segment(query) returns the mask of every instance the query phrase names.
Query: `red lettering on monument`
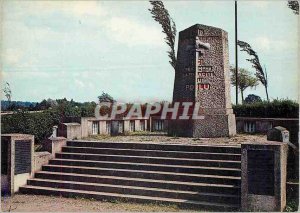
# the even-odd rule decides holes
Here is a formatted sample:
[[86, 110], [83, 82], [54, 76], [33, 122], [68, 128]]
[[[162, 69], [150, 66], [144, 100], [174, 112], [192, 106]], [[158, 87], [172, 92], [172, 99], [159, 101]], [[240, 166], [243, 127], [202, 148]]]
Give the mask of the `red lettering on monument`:
[[215, 73], [213, 72], [198, 72], [198, 77], [210, 77], [215, 76]]
[[198, 69], [198, 71], [212, 71], [212, 66], [199, 66]]
[[198, 63], [199, 65], [203, 65], [204, 63], [204, 59], [198, 59]]
[[201, 83], [196, 86], [198, 86], [198, 90], [210, 90], [210, 84], [208, 83]]

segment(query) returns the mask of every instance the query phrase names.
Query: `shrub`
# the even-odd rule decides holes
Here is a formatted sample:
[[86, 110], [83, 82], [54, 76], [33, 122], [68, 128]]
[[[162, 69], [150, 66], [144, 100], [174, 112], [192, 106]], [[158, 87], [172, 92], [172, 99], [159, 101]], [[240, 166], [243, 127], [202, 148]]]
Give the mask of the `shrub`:
[[238, 117], [262, 117], [267, 118], [265, 117], [274, 118], [298, 118], [299, 116], [299, 104], [294, 101], [290, 100], [280, 100], [276, 99], [269, 103], [265, 101], [261, 102], [256, 102], [251, 104], [235, 105], [233, 107], [234, 112], [237, 118]]
[[2, 134], [7, 133], [16, 133], [31, 134], [35, 136], [35, 141], [37, 144], [41, 143], [44, 139], [50, 136], [52, 132], [52, 128], [55, 123], [54, 117], [52, 113], [49, 111], [30, 113], [26, 111], [16, 111], [15, 113], [8, 115], [6, 115], [2, 116], [1, 121], [1, 132]]
[[67, 101], [67, 99], [59, 99], [55, 101], [55, 104], [50, 104], [51, 100], [52, 99], [48, 99], [48, 101], [44, 100], [38, 105], [39, 109], [45, 110], [42, 112], [38, 112], [30, 113], [24, 109], [16, 111], [12, 114], [6, 115], [2, 115], [1, 122], [1, 133], [16, 133], [31, 134], [35, 136], [35, 140], [37, 144], [41, 143], [43, 140], [51, 135], [53, 126], [65, 121], [69, 117], [94, 116], [94, 110], [96, 106], [96, 102], [91, 102], [79, 103], [72, 101]]

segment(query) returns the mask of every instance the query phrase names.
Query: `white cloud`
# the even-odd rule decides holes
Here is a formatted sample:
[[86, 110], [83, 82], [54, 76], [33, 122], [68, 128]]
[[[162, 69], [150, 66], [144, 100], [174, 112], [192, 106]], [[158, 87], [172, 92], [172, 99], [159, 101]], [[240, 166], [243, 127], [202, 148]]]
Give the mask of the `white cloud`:
[[[19, 5], [6, 3], [4, 6], [14, 8], [13, 13], [5, 13], [3, 21], [5, 27], [4, 32], [13, 31], [18, 26], [18, 31], [24, 31], [23, 35], [30, 35], [28, 39], [32, 39], [42, 41], [62, 37], [73, 36], [77, 33], [80, 33], [80, 37], [90, 37], [92, 40], [97, 34], [97, 28], [101, 31], [105, 30], [107, 35], [115, 41], [130, 46], [144, 45], [149, 46], [162, 46], [164, 37], [159, 26], [154, 25], [150, 26], [135, 19], [131, 19], [121, 15], [116, 15], [118, 8], [114, 8], [106, 9], [102, 2], [96, 1], [42, 1], [22, 2], [17, 1]], [[65, 28], [53, 19], [53, 14], [59, 14], [68, 16], [74, 19], [75, 18], [83, 22], [84, 26], [78, 27], [81, 25], [69, 25], [73, 30], [60, 30]], [[34, 17], [29, 21], [30, 25], [25, 21], [30, 16]], [[85, 33], [83, 33], [81, 27], [85, 27]], [[44, 20], [44, 24], [41, 24], [41, 20]], [[38, 23], [31, 21], [35, 19]], [[69, 23], [74, 24], [74, 22]]]
[[270, 38], [262, 36], [263, 37], [258, 37], [254, 39], [254, 44], [259, 48], [265, 50], [269, 50], [271, 48], [272, 40]]
[[106, 9], [105, 11], [102, 7], [101, 2], [97, 1], [29, 1], [23, 2], [25, 1], [17, 1], [13, 2], [9, 2], [4, 4], [4, 8], [10, 4], [11, 4], [16, 8], [18, 8], [18, 11], [16, 11], [18, 15], [22, 15], [24, 14], [23, 10], [24, 11], [28, 12], [24, 15], [36, 15], [54, 13], [63, 13], [69, 15], [78, 16], [91, 15], [96, 16], [100, 16], [106, 14]]
[[280, 51], [287, 50], [293, 48], [297, 48], [294, 44], [293, 42], [288, 42], [290, 41], [284, 40], [276, 39], [265, 36], [261, 36], [254, 38], [251, 40], [250, 41], [250, 45], [251, 45], [255, 48], [253, 49], [264, 51]]
[[21, 59], [22, 55], [23, 55], [21, 51], [17, 49], [8, 48], [7, 50], [6, 48], [6, 50], [2, 52], [2, 61], [3, 59], [2, 63], [9, 64], [9, 65], [13, 65], [18, 64], [18, 63]]
[[83, 88], [85, 85], [81, 80], [77, 79], [76, 78], [74, 82], [75, 84], [75, 85], [81, 88]]
[[9, 81], [9, 79], [26, 79], [31, 80], [34, 78], [51, 78], [58, 77], [60, 76], [58, 72], [56, 73], [52, 73], [40, 71], [2, 71], [3, 79], [5, 79]]
[[[69, 10], [72, 14], [77, 15], [90, 15], [97, 16], [106, 14], [105, 9], [104, 11], [100, 5], [100, 2], [94, 1], [72, 1], [72, 2], [70, 5]], [[63, 8], [67, 8], [69, 7], [65, 7]], [[65, 1], [64, 3], [66, 3]]]
[[270, 6], [269, 5], [270, 2], [266, 0], [261, 0], [263, 1], [244, 1], [248, 4], [250, 5], [248, 6], [252, 6], [255, 7], [259, 9], [265, 9]]
[[138, 22], [138, 21], [130, 19], [123, 17], [112, 17], [112, 18], [104, 22], [104, 27], [108, 30], [108, 34], [114, 39], [118, 42], [125, 44], [129, 46], [144, 45], [157, 46], [161, 46], [163, 43], [163, 35], [158, 29], [154, 27], [150, 27]]

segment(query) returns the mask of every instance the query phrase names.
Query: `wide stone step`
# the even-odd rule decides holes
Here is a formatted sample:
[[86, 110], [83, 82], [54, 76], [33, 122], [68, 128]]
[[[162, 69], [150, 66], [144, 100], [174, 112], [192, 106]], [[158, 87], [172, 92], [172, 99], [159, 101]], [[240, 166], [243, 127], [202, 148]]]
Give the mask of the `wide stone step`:
[[215, 202], [211, 202], [197, 201], [182, 199], [166, 198], [147, 196], [124, 194], [115, 193], [99, 192], [79, 190], [47, 187], [35, 186], [30, 186], [28, 185], [20, 188], [20, 192], [24, 193], [33, 194], [54, 195], [58, 196], [73, 197], [80, 197], [91, 198], [101, 200], [108, 200], [112, 201], [115, 200], [135, 202], [144, 202], [142, 203], [152, 202], [166, 204], [175, 204], [179, 206], [186, 207], [191, 207], [199, 209], [212, 209], [216, 210], [216, 209], [224, 211], [225, 210], [237, 210], [240, 206], [236, 204], [227, 204]]
[[68, 146], [83, 147], [107, 148], [130, 149], [154, 150], [172, 151], [195, 152], [202, 152], [225, 153], [232, 153], [241, 154], [241, 150], [240, 146], [220, 145], [203, 144], [199, 145], [192, 145], [172, 144], [152, 143], [122, 142], [103, 142], [81, 141], [68, 141], [67, 144]]
[[182, 158], [201, 159], [224, 160], [240, 161], [241, 159], [241, 154], [227, 153], [222, 153], [200, 152], [194, 152], [172, 151], [153, 150], [133, 149], [125, 149], [109, 148], [81, 147], [77, 147], [67, 146], [62, 148], [62, 152], [79, 153], [102, 154], [117, 155], [121, 155], [142, 156], [157, 157], [178, 158]]
[[144, 178], [148, 179], [167, 180], [179, 181], [194, 182], [210, 183], [221, 184], [229, 184], [240, 185], [241, 178], [239, 177], [226, 176], [208, 175], [197, 174], [179, 173], [166, 172], [156, 171], [132, 170], [120, 169], [104, 168], [82, 167], [77, 166], [53, 165], [46, 165], [42, 167], [43, 171], [61, 172], [66, 173], [88, 174], [95, 175], [121, 176], [124, 177]]
[[202, 159], [175, 158], [155, 157], [132, 156], [122, 155], [113, 155], [99, 154], [77, 153], [67, 153], [63, 152], [61, 153], [56, 153], [56, 158], [65, 159], [89, 160], [92, 161], [106, 161], [127, 162], [144, 163], [155, 164], [178, 165], [201, 166], [211, 167], [232, 168], [241, 168], [241, 162], [239, 161], [218, 160]]
[[169, 189], [178, 190], [200, 192], [215, 193], [219, 193], [235, 195], [239, 195], [240, 190], [240, 186], [221, 184], [217, 184], [197, 183], [193, 182], [171, 181], [161, 180], [140, 178], [111, 176], [97, 175], [78, 174], [72, 173], [64, 173], [56, 172], [40, 171], [35, 174], [35, 178], [42, 179], [47, 179], [67, 181], [84, 182], [92, 183], [109, 184], [119, 185], [134, 186], [146, 187], [155, 188]]
[[231, 168], [209, 167], [194, 166], [174, 165], [148, 164], [143, 163], [125, 162], [120, 162], [98, 161], [78, 160], [76, 159], [54, 159], [50, 160], [50, 164], [55, 165], [64, 165], [75, 166], [92, 167], [105, 168], [128, 169], [136, 170], [157, 171], [172, 172], [177, 173], [175, 172], [182, 173], [202, 174], [219, 175], [232, 176], [236, 176], [240, 177], [241, 173], [241, 170], [236, 168]]
[[240, 199], [237, 195], [232, 195], [216, 193], [208, 193], [189, 191], [175, 190], [155, 188], [120, 185], [117, 186], [113, 184], [99, 184], [93, 183], [68, 181], [37, 179], [28, 180], [28, 185], [56, 188], [71, 189], [81, 190], [88, 191], [103, 192], [123, 194], [137, 195], [146, 196], [167, 198], [184, 199], [188, 200], [201, 201], [209, 201], [213, 200], [216, 202], [229, 204], [238, 204]]

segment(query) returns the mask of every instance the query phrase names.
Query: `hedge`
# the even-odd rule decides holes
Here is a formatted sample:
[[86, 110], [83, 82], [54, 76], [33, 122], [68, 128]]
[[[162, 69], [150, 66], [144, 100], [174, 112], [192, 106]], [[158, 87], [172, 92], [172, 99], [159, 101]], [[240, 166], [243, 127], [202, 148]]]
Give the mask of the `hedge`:
[[52, 108], [50, 108], [41, 112], [33, 112], [29, 113], [28, 111], [23, 109], [15, 111], [13, 114], [3, 115], [1, 117], [1, 133], [16, 133], [31, 134], [35, 136], [35, 142], [38, 144], [51, 135], [53, 130], [53, 126], [58, 124], [64, 121], [66, 117], [93, 116], [96, 103], [83, 103], [81, 107], [72, 106], [69, 102], [65, 101], [64, 102]]
[[236, 117], [253, 117], [274, 118], [299, 118], [299, 104], [294, 101], [290, 100], [278, 100], [276, 99], [269, 103], [265, 101], [261, 102], [258, 102], [250, 104], [237, 105], [233, 105], [233, 109]]
[[35, 142], [38, 144], [51, 135], [53, 130], [52, 130], [54, 123], [55, 125], [54, 117], [52, 113], [48, 111], [42, 112], [29, 113], [26, 111], [18, 111], [14, 113], [9, 115], [5, 115], [1, 116], [1, 132], [2, 134], [7, 133], [16, 133], [31, 134], [35, 136]]

